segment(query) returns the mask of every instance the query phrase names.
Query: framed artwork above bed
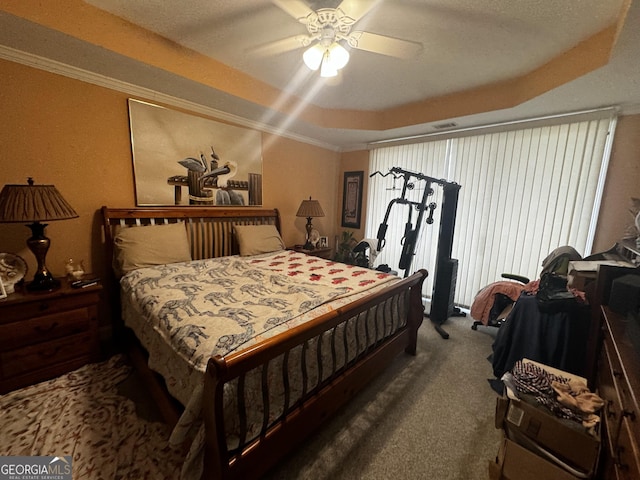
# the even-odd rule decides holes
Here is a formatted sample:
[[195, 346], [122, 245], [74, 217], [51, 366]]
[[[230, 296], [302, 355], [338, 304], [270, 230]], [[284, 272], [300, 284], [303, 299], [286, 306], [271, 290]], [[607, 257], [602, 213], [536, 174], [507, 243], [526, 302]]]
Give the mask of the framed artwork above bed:
[[261, 132], [216, 121], [196, 115], [133, 99], [128, 99], [136, 202], [137, 206], [168, 206], [173, 205], [216, 206], [262, 206], [262, 141]]

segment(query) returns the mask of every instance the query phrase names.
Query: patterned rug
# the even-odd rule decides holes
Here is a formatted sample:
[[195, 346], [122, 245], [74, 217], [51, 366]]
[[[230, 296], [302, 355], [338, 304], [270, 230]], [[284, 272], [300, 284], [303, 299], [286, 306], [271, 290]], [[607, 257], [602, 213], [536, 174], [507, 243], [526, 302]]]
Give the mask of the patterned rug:
[[130, 375], [132, 369], [121, 355], [117, 355], [102, 363], [91, 364], [57, 378], [0, 396], [0, 456], [67, 456], [72, 456], [73, 480], [175, 479], [179, 477], [181, 454], [168, 448], [167, 441], [170, 432], [164, 423], [146, 421], [137, 416], [134, 402], [118, 393], [118, 385]]

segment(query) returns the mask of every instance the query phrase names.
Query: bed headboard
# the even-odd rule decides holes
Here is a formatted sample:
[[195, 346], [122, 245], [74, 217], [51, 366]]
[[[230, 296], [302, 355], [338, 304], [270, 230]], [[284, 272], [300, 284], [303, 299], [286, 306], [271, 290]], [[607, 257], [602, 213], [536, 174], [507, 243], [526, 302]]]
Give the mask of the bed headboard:
[[275, 225], [280, 232], [280, 221], [278, 209], [197, 207], [110, 208], [103, 205], [102, 211], [105, 240], [109, 262], [113, 254], [113, 240], [118, 229], [123, 227], [166, 224], [183, 221], [187, 230], [193, 260], [233, 255], [238, 253], [238, 246], [233, 233], [233, 225]]

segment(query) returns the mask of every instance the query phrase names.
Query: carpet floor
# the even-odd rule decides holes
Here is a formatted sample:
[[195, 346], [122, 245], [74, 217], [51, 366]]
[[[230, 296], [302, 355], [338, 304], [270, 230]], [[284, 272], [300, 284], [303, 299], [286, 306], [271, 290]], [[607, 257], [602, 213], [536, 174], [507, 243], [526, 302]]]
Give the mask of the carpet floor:
[[501, 431], [494, 427], [496, 396], [487, 379], [493, 377], [491, 365], [487, 360], [497, 329], [480, 326], [477, 331], [470, 330], [472, 319], [453, 317], [443, 325], [451, 337], [443, 340], [427, 319], [419, 331], [417, 356], [401, 355], [330, 422], [267, 477], [272, 480], [303, 479], [307, 480], [352, 479], [383, 480], [395, 478], [422, 480], [488, 480], [488, 462], [496, 457], [501, 439]]
[[[482, 480], [488, 478], [487, 464], [497, 453], [501, 435], [493, 425], [496, 395], [486, 380], [492, 376], [491, 365], [486, 359], [491, 352], [492, 330], [472, 331], [470, 318], [452, 318], [443, 326], [450, 334], [449, 340], [442, 340], [427, 319], [419, 331], [418, 356], [401, 355], [346, 407], [267, 476], [269, 480], [387, 479]], [[124, 356], [117, 355], [105, 362], [86, 366], [59, 378], [0, 396], [0, 455], [72, 455], [74, 480], [88, 479], [177, 479], [179, 475], [180, 454], [167, 448], [168, 429], [158, 418], [145, 394], [136, 388], [138, 383]]]

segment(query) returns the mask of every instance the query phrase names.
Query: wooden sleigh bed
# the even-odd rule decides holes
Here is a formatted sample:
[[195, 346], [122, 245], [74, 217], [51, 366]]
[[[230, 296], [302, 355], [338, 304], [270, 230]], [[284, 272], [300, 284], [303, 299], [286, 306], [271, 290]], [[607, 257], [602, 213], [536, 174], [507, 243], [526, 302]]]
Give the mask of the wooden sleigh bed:
[[[201, 448], [189, 452], [196, 469], [183, 468], [183, 478], [193, 478], [194, 473], [210, 479], [259, 478], [319, 427], [373, 378], [401, 351], [416, 355], [417, 332], [423, 320], [421, 289], [428, 272], [421, 270], [406, 279], [385, 279], [371, 291], [333, 300], [313, 309], [317, 314], [307, 313], [304, 322], [293, 321], [288, 329], [274, 329], [275, 333], [260, 335], [255, 341], [224, 355], [205, 355], [202, 375], [195, 377], [202, 385], [194, 389], [198, 407], [183, 424], [183, 431], [200, 421]], [[137, 281], [158, 298], [150, 280], [143, 279], [143, 273], [162, 271], [181, 279], [189, 276], [174, 268], [194, 268], [204, 272], [210, 258], [257, 265], [267, 262], [270, 268], [277, 269], [282, 258], [286, 257], [288, 271], [269, 271], [268, 276], [284, 283], [292, 274], [291, 267], [306, 263], [321, 272], [340, 272], [340, 280], [326, 281], [341, 286], [342, 277], [349, 275], [372, 279], [383, 278], [382, 273], [336, 263], [285, 250], [262, 254], [255, 257], [242, 255], [242, 246], [235, 234], [244, 226], [273, 226], [280, 231], [279, 215], [276, 209], [237, 208], [233, 209], [185, 207], [123, 209], [102, 207], [106, 250], [109, 259], [114, 258], [114, 244], [128, 227], [178, 225], [185, 229], [191, 262], [153, 267], [134, 268], [122, 277], [119, 293], [123, 305], [130, 303], [133, 289], [125, 286]], [[171, 388], [181, 379], [165, 378], [169, 391], [163, 391], [165, 404]], [[310, 284], [301, 277], [294, 279], [297, 286]], [[150, 245], [156, 245], [152, 236], [143, 235]], [[313, 282], [322, 276], [312, 272], [310, 278]], [[228, 312], [229, 305], [225, 304], [217, 310]], [[121, 335], [124, 330], [117, 324], [116, 335]], [[133, 307], [123, 308], [125, 318]], [[148, 350], [145, 334], [141, 343]], [[173, 433], [180, 429], [180, 420]], [[148, 304], [138, 310], [148, 309]]]

